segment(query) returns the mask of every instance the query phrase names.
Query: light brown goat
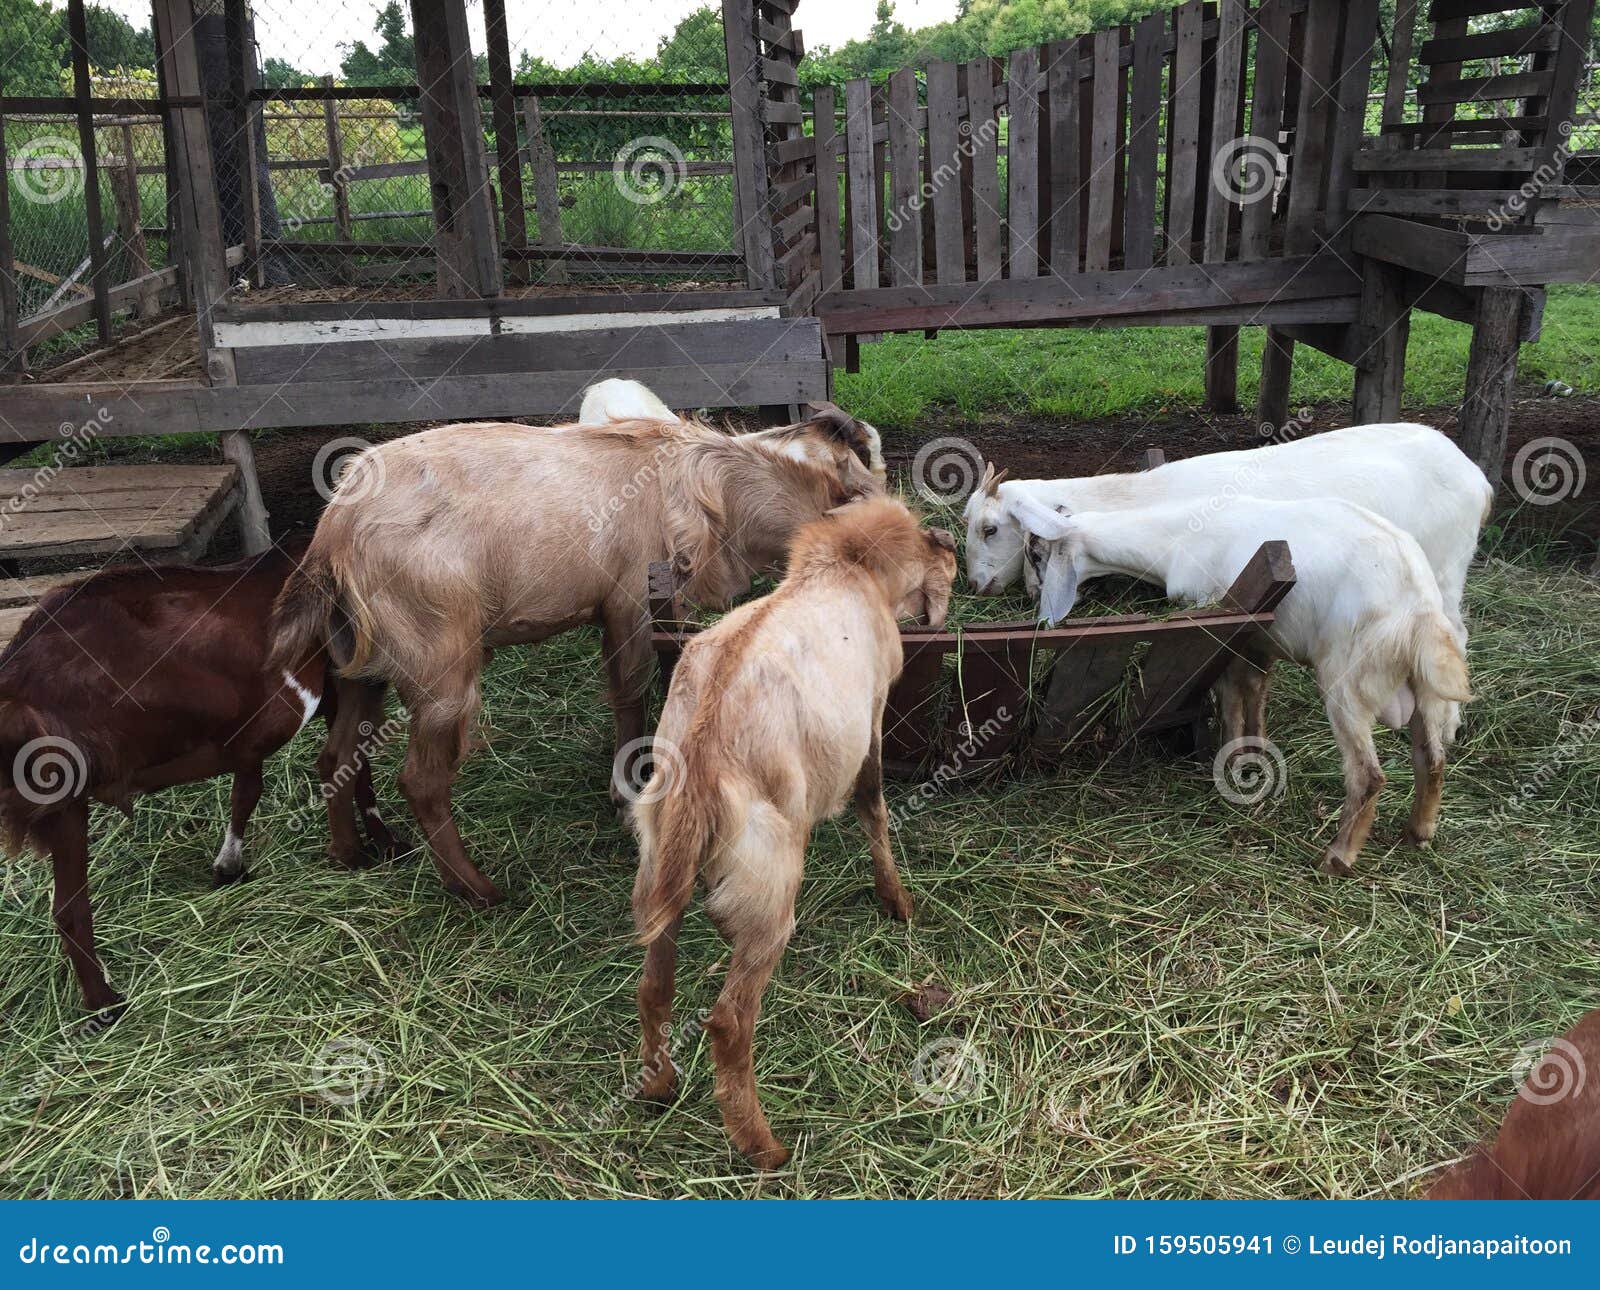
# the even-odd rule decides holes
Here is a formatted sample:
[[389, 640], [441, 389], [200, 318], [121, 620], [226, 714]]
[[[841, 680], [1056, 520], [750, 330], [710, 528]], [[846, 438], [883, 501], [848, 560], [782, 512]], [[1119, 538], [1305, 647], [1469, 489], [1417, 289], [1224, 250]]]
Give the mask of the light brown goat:
[[895, 868], [881, 786], [880, 746], [885, 699], [904, 662], [896, 618], [914, 614], [942, 627], [955, 571], [954, 538], [940, 530], [922, 530], [904, 505], [886, 497], [855, 504], [801, 529], [790, 550], [787, 577], [772, 595], [741, 607], [689, 642], [677, 666], [656, 737], [655, 768], [632, 814], [641, 847], [633, 910], [641, 942], [649, 947], [639, 994], [645, 1098], [670, 1098], [676, 1079], [668, 1051], [678, 931], [698, 874], [706, 884], [708, 914], [734, 949], [724, 986], [707, 1022], [716, 1064], [716, 1095], [733, 1143], [762, 1168], [778, 1168], [789, 1156], [768, 1127], [755, 1090], [751, 1044], [763, 992], [793, 930], [795, 903], [811, 828], [852, 799], [869, 839], [877, 897], [890, 917], [909, 919], [912, 905]]
[[644, 733], [644, 699], [652, 664], [645, 579], [648, 562], [674, 557], [690, 575], [685, 594], [700, 604], [721, 605], [747, 588], [753, 573], [774, 566], [798, 526], [880, 486], [855, 452], [865, 449], [847, 418], [822, 417], [795, 431], [826, 447], [799, 461], [778, 441], [740, 439], [693, 424], [642, 422], [564, 431], [490, 422], [432, 429], [369, 449], [351, 466], [320, 522], [306, 558], [283, 592], [275, 613], [274, 659], [300, 661], [326, 645], [344, 677], [366, 681], [363, 704], [341, 708], [331, 744], [341, 754], [364, 723], [379, 724], [384, 684], [395, 684], [411, 715], [410, 741], [400, 783], [447, 887], [487, 908], [501, 893], [469, 860], [451, 816], [451, 788], [480, 702], [478, 682], [486, 647], [536, 642], [584, 624], [600, 624], [619, 754], [639, 745]]

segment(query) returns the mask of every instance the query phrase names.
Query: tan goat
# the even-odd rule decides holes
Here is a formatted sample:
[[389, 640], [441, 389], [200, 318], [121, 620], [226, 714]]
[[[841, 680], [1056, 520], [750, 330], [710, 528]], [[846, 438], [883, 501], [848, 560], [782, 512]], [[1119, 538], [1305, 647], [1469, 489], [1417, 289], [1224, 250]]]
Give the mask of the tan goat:
[[470, 862], [451, 815], [451, 786], [469, 745], [485, 648], [535, 642], [581, 625], [599, 623], [619, 751], [638, 745], [644, 733], [644, 700], [652, 665], [644, 570], [651, 561], [675, 557], [691, 576], [685, 592], [695, 602], [720, 606], [747, 588], [753, 573], [775, 566], [798, 526], [880, 487], [835, 419], [825, 417], [795, 431], [827, 446], [798, 461], [777, 443], [741, 440], [691, 423], [633, 422], [569, 433], [495, 422], [432, 429], [369, 449], [354, 462], [321, 519], [309, 551], [279, 599], [274, 618], [274, 658], [300, 660], [326, 645], [344, 677], [366, 681], [363, 703], [342, 706], [330, 742], [340, 759], [355, 747], [361, 725], [380, 724], [384, 685], [395, 684], [411, 715], [410, 742], [400, 783], [447, 887], [486, 908], [501, 899], [498, 889]]
[[698, 873], [707, 886], [707, 912], [734, 950], [724, 986], [707, 1022], [716, 1064], [716, 1095], [733, 1143], [762, 1168], [775, 1168], [789, 1158], [764, 1119], [754, 1081], [751, 1042], [763, 992], [792, 932], [806, 846], [813, 826], [851, 800], [869, 838], [877, 897], [890, 917], [909, 919], [912, 905], [895, 868], [881, 786], [880, 742], [885, 699], [904, 662], [896, 618], [914, 614], [942, 627], [955, 573], [955, 539], [943, 530], [923, 530], [901, 502], [880, 498], [852, 505], [801, 529], [790, 548], [787, 575], [774, 594], [741, 607], [689, 642], [675, 672], [656, 737], [655, 769], [632, 813], [641, 851], [633, 904], [640, 941], [649, 947], [639, 991], [645, 1098], [666, 1100], [676, 1079], [667, 1049], [674, 985], [677, 934]]

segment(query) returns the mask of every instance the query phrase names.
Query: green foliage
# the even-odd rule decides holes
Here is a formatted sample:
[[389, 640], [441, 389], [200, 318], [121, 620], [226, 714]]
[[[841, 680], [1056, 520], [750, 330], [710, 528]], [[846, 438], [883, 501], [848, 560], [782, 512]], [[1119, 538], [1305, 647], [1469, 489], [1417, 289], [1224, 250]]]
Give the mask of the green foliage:
[[341, 62], [341, 70], [346, 81], [353, 84], [410, 83], [416, 78], [415, 43], [411, 33], [410, 15], [397, 0], [390, 0], [376, 17], [377, 50], [373, 50], [360, 40], [346, 47], [346, 53]]
[[0, 0], [0, 89], [9, 94], [51, 95], [59, 93], [58, 71], [67, 61], [64, 31], [58, 20], [60, 16], [41, 0]]

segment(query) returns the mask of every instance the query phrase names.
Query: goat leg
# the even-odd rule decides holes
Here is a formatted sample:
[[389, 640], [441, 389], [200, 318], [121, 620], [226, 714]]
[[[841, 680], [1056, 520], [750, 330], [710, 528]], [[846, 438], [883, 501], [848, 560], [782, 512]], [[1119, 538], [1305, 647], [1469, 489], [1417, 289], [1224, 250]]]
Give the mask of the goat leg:
[[771, 935], [761, 935], [735, 942], [734, 952], [723, 988], [707, 1022], [716, 1066], [715, 1091], [726, 1129], [735, 1146], [760, 1169], [777, 1169], [787, 1162], [790, 1153], [772, 1133], [761, 1106], [754, 1078], [752, 1044], [762, 996], [787, 941], [786, 930], [773, 947]]
[[875, 732], [868, 754], [859, 771], [854, 790], [855, 809], [859, 823], [868, 837], [873, 866], [874, 888], [882, 910], [888, 917], [904, 922], [912, 919], [913, 901], [903, 884], [896, 865], [888, 827], [888, 813], [882, 790], [881, 739]]
[[92, 910], [88, 890], [88, 804], [80, 799], [65, 804], [63, 809], [44, 818], [34, 826], [35, 835], [52, 856], [54, 881], [53, 914], [65, 953], [75, 973], [87, 1008], [106, 1024], [116, 1019], [126, 1008], [121, 996], [108, 985], [95, 949]]
[[638, 990], [638, 1001], [642, 1038], [641, 1050], [642, 1068], [639, 1095], [645, 1101], [658, 1104], [670, 1103], [676, 1091], [676, 1073], [670, 1054], [671, 1022], [675, 986], [676, 942], [682, 922], [682, 912], [649, 946]]
[[1385, 782], [1372, 734], [1373, 714], [1366, 714], [1364, 720], [1348, 702], [1329, 696], [1327, 710], [1341, 754], [1346, 793], [1337, 834], [1321, 862], [1321, 872], [1345, 877], [1353, 872], [1354, 863], [1367, 838], [1376, 815], [1378, 796]]
[[232, 783], [229, 826], [223, 843], [213, 862], [213, 887], [221, 887], [235, 883], [247, 877], [244, 858], [244, 837], [248, 822], [261, 797], [263, 785], [262, 767], [260, 762], [235, 771]]
[[328, 725], [328, 732], [317, 762], [327, 815], [329, 857], [345, 868], [354, 870], [369, 867], [372, 861], [362, 853], [357, 831], [352, 796], [365, 764], [358, 747], [361, 702], [350, 691], [350, 683], [336, 682], [325, 687], [322, 711]]
[[1409, 820], [1404, 835], [1404, 842], [1422, 849], [1430, 845], [1437, 827], [1445, 768], [1445, 752], [1440, 726], [1445, 714], [1438, 710], [1446, 706], [1419, 696], [1410, 724], [1414, 778], [1414, 796]]
[[602, 611], [602, 652], [607, 673], [608, 699], [614, 714], [614, 754], [610, 788], [611, 801], [620, 810], [635, 797], [642, 786], [640, 771], [647, 761], [644, 755], [645, 711], [652, 661], [649, 618], [641, 616], [631, 601], [619, 607], [605, 606]]
[[355, 772], [353, 787], [355, 812], [369, 844], [364, 853], [370, 860], [385, 862], [394, 860], [404, 848], [400, 840], [385, 823], [378, 808], [371, 772], [371, 757], [379, 743], [379, 733], [382, 728], [385, 688], [382, 684], [344, 680], [337, 682], [342, 707], [354, 707], [356, 714], [356, 731], [359, 741], [354, 748]]
[[451, 790], [455, 772], [462, 755], [465, 738], [464, 720], [459, 714], [441, 722], [424, 706], [414, 709], [413, 727], [399, 784], [422, 831], [445, 888], [480, 909], [489, 909], [504, 900], [500, 890], [470, 861], [454, 822], [451, 809]]

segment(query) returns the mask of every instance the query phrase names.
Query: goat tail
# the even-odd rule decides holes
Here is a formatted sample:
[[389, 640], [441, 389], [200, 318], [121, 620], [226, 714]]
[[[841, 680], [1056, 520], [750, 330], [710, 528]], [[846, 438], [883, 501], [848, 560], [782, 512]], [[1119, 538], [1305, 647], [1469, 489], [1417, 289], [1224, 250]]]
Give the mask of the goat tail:
[[1438, 700], [1459, 703], [1471, 702], [1473, 698], [1467, 664], [1463, 651], [1449, 623], [1442, 614], [1435, 612], [1427, 615], [1412, 638], [1411, 684], [1419, 696], [1428, 695]]
[[370, 651], [370, 641], [364, 641], [344, 607], [342, 589], [335, 570], [315, 540], [289, 577], [274, 602], [271, 624], [272, 638], [268, 663], [271, 669], [296, 672], [325, 650], [347, 674], [354, 674]]
[[[724, 811], [720, 784], [706, 775], [694, 756], [686, 755], [671, 774], [664, 765], [660, 773], [672, 776], [661, 798], [641, 802], [635, 809], [635, 823], [641, 838], [641, 855], [632, 898], [637, 944], [650, 945], [665, 932], [690, 901], [699, 869], [718, 832]], [[648, 795], [656, 784], [653, 779], [646, 789]]]

